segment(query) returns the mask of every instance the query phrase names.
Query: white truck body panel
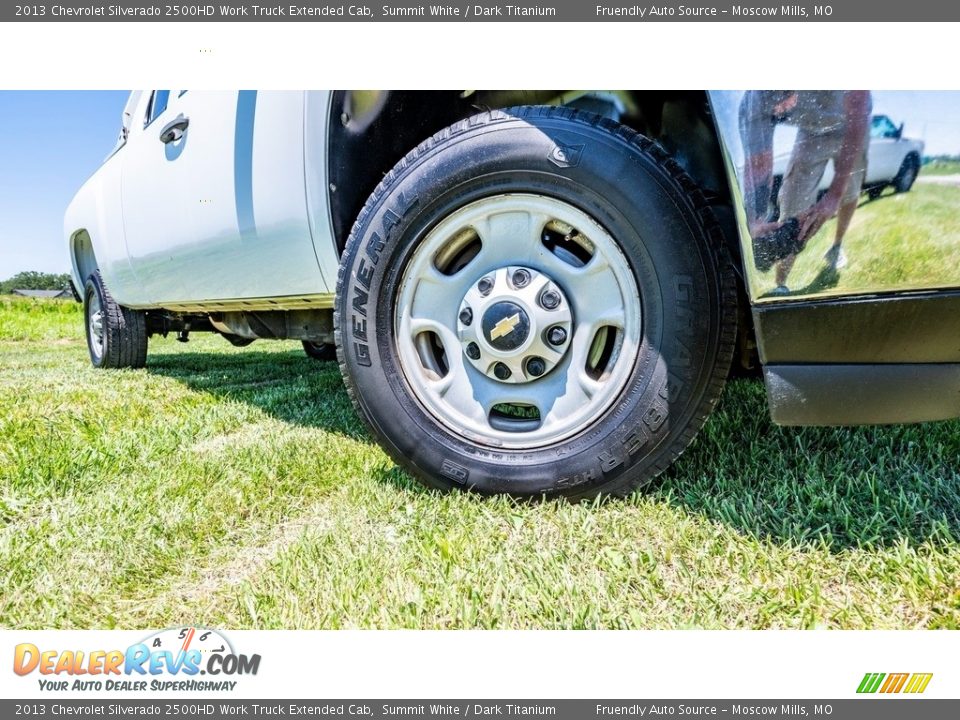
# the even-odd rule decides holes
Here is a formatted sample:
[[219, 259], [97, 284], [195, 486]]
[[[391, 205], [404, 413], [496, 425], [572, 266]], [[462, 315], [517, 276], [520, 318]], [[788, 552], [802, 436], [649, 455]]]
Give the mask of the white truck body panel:
[[[117, 302], [132, 307], [172, 307], [249, 301], [270, 298], [304, 298], [333, 293], [334, 272], [325, 279], [320, 258], [336, 267], [337, 252], [332, 235], [325, 192], [307, 192], [312, 182], [326, 189], [326, 169], [322, 153], [307, 166], [306, 147], [323, 147], [327, 124], [314, 121], [329, 105], [329, 93], [277, 92], [170, 92], [167, 107], [146, 124], [151, 92], [143, 92], [133, 111], [127, 139], [77, 194], [67, 213], [65, 229], [68, 239], [84, 229], [90, 236], [98, 265]], [[159, 138], [168, 124], [182, 117], [189, 123], [180, 140], [165, 143]], [[74, 267], [74, 282], [82, 288], [81, 268]], [[311, 126], [304, 121], [308, 106], [313, 108]]]

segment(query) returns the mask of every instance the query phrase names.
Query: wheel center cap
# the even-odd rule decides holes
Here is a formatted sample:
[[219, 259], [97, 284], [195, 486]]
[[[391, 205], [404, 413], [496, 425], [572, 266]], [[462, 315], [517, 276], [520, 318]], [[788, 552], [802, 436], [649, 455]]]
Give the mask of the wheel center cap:
[[458, 311], [457, 332], [467, 359], [476, 369], [491, 378], [503, 383], [519, 383], [532, 382], [550, 372], [563, 358], [569, 346], [572, 333], [572, 312], [562, 290], [546, 275], [529, 267], [509, 266], [489, 272], [477, 280], [467, 291]]
[[482, 321], [482, 331], [489, 345], [498, 350], [505, 352], [515, 350], [525, 342], [530, 332], [530, 318], [523, 308], [514, 302], [506, 301], [501, 301], [493, 304], [485, 311]]

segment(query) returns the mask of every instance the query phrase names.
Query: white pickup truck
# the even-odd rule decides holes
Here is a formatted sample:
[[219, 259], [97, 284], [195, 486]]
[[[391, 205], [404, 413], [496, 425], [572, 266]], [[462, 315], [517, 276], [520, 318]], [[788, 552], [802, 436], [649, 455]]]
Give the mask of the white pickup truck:
[[[738, 173], [737, 94], [688, 92], [438, 91], [228, 92], [134, 91], [125, 107], [118, 146], [76, 195], [65, 215], [65, 233], [76, 285], [83, 297], [90, 359], [97, 368], [143, 368], [150, 336], [215, 331], [237, 346], [268, 338], [301, 340], [311, 356], [338, 360], [350, 395], [373, 434], [397, 462], [429, 486], [530, 497], [626, 494], [666, 469], [687, 446], [716, 404], [731, 366], [762, 362], [774, 420], [796, 424], [925, 420], [958, 415], [957, 307], [947, 294], [940, 304], [924, 304], [923, 278], [879, 279], [866, 297], [807, 297], [799, 304], [760, 297]], [[871, 144], [871, 166], [886, 141], [898, 151], [880, 180], [909, 185], [903, 164], [917, 152], [893, 130]]]
[[[877, 199], [888, 186], [898, 193], [909, 191], [917, 177], [921, 167], [924, 145], [924, 141], [903, 137], [903, 124], [898, 126], [886, 115], [879, 114], [871, 117], [867, 155], [866, 175], [863, 188], [871, 199]], [[775, 180], [774, 193], [778, 190], [788, 165], [792, 146], [791, 134], [795, 135], [795, 129], [783, 127], [776, 140], [773, 172]], [[820, 190], [827, 190], [834, 177], [832, 162], [824, 172], [819, 184]]]

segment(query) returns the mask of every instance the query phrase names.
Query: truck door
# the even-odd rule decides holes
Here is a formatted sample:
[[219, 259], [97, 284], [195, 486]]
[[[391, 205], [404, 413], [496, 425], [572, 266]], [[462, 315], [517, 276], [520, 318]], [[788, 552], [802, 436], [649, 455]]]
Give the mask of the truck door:
[[135, 135], [131, 134], [123, 167], [122, 200], [127, 248], [134, 271], [152, 304], [173, 306], [215, 300], [233, 300], [305, 295], [327, 292], [312, 244], [307, 216], [303, 166], [303, 93], [212, 92], [156, 90], [145, 94]]

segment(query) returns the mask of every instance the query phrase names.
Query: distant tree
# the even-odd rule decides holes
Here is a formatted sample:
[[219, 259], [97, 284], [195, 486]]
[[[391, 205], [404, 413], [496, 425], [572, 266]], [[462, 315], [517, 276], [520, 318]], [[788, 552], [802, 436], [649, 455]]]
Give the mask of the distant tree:
[[925, 155], [923, 159], [923, 163], [926, 164], [937, 162], [952, 163], [960, 162], [960, 154], [940, 154], [938, 155]]
[[69, 289], [70, 275], [66, 273], [58, 274], [45, 273], [36, 271], [23, 271], [6, 280], [0, 282], [0, 294], [9, 294], [15, 289], [53, 290], [58, 289]]

